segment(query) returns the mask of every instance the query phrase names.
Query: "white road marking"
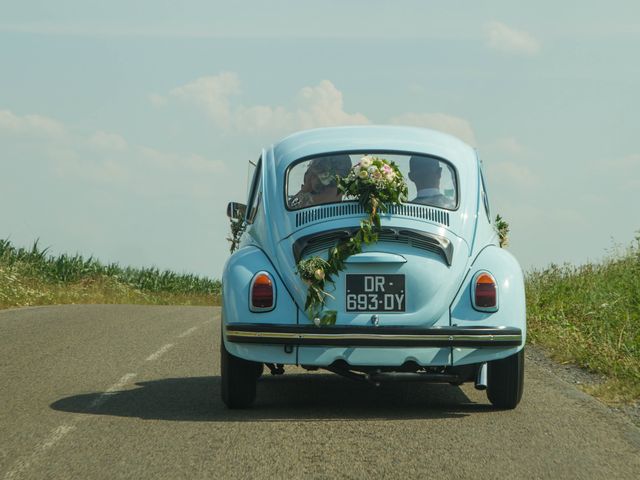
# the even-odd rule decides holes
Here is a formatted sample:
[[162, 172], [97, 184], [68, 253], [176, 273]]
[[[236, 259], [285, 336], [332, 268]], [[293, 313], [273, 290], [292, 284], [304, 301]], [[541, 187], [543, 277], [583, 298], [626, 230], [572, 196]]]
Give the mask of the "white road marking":
[[197, 330], [199, 328], [197, 327], [192, 327], [187, 330], [179, 335], [178, 334], [178, 338], [183, 338], [191, 334]]
[[[18, 460], [12, 469], [5, 474], [4, 480], [14, 480], [18, 478], [35, 463], [39, 461], [41, 457], [64, 437], [69, 433], [77, 428], [75, 424], [81, 421], [83, 417], [75, 416], [73, 424], [62, 425], [53, 430], [50, 435], [45, 438], [41, 444], [37, 445], [31, 455], [27, 458]], [[105, 391], [92, 401], [87, 410], [96, 409], [105, 403], [113, 394], [122, 390], [137, 374], [135, 373], [127, 373]], [[154, 361], [160, 358], [164, 354], [174, 347], [174, 344], [166, 344], [158, 350], [145, 359], [145, 361]], [[179, 334], [177, 338], [184, 338], [195, 332], [200, 327], [194, 326]], [[202, 324], [205, 325], [213, 322], [213, 319]], [[43, 307], [30, 307], [33, 308], [45, 308]]]
[[[5, 474], [4, 480], [14, 480], [18, 478], [35, 463], [39, 461], [41, 457], [64, 437], [69, 433], [77, 428], [76, 425], [83, 417], [76, 416], [73, 423], [62, 425], [53, 430], [39, 445], [37, 445], [29, 457], [18, 460], [13, 468]], [[137, 374], [135, 373], [127, 373], [111, 386], [103, 393], [91, 402], [87, 410], [95, 409], [103, 404], [115, 393], [119, 391], [131, 381]]]
[[166, 344], [157, 351], [145, 359], [145, 361], [154, 361], [158, 359], [165, 353], [171, 349], [174, 345], [175, 344]]
[[37, 445], [33, 452], [28, 458], [18, 460], [13, 468], [7, 472], [4, 478], [6, 480], [14, 480], [19, 477], [23, 473], [35, 462], [65, 436], [77, 427], [74, 425], [61, 425], [52, 431], [44, 440], [41, 444]]
[[103, 393], [101, 394], [90, 404], [89, 409], [94, 409], [100, 406], [106, 402], [114, 393], [122, 390], [124, 386], [128, 384], [137, 374], [135, 373], [127, 373], [119, 380], [111, 386]]

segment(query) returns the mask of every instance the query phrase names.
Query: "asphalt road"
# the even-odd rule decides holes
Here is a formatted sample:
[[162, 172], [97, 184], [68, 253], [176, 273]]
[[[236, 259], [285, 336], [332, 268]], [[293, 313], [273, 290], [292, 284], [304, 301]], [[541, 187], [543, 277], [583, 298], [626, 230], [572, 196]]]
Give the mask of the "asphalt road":
[[219, 399], [219, 312], [218, 308], [125, 306], [62, 306], [0, 311], [0, 479], [201, 478], [571, 478], [640, 478], [640, 429], [529, 360], [523, 401], [515, 411], [495, 411], [483, 395], [468, 384], [460, 388], [442, 385], [398, 385], [378, 389], [327, 374], [291, 369], [282, 377], [265, 376], [259, 383], [256, 408], [248, 411], [227, 411]]

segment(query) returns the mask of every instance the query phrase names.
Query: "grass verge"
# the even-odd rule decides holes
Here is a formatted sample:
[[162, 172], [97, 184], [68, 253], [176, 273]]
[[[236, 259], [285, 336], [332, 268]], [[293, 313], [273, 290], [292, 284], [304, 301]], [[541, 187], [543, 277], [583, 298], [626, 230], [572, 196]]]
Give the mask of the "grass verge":
[[526, 280], [527, 299], [528, 335], [530, 342], [544, 347], [556, 361], [573, 363], [594, 372], [603, 374], [609, 379], [605, 382], [588, 388], [589, 392], [610, 403], [625, 403], [638, 401], [640, 397], [640, 235], [631, 246], [623, 250], [619, 249], [600, 263], [591, 263], [577, 267], [552, 265], [546, 269], [529, 273]]
[[136, 269], [128, 267], [124, 268], [114, 263], [105, 265], [92, 257], [86, 258], [79, 255], [70, 256], [65, 254], [58, 256], [48, 255], [47, 249], [39, 249], [37, 241], [30, 249], [16, 248], [7, 240], [0, 240], [0, 308], [42, 305], [88, 303], [114, 304], [119, 303], [189, 305], [219, 305], [221, 285], [219, 281], [187, 274], [183, 275], [151, 268]]

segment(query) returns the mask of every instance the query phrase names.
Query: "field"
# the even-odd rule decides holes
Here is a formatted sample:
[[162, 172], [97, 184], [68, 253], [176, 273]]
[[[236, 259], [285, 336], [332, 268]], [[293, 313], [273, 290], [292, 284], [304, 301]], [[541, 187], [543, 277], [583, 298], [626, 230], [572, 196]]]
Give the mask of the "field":
[[551, 266], [543, 270], [529, 273], [526, 280], [529, 342], [543, 346], [558, 361], [571, 363], [605, 375], [609, 379], [602, 384], [591, 388], [591, 393], [610, 402], [626, 402], [640, 400], [640, 236], [635, 243], [627, 248], [618, 250], [599, 263], [592, 263], [580, 266]]
[[86, 258], [80, 255], [50, 255], [46, 249], [41, 249], [36, 241], [30, 249], [14, 247], [8, 240], [0, 240], [0, 308], [55, 304], [104, 303], [170, 304], [181, 305], [218, 305], [221, 286], [219, 281], [188, 274], [178, 274], [168, 271], [161, 271], [156, 268], [139, 268], [122, 267], [115, 263], [105, 264], [92, 257]]

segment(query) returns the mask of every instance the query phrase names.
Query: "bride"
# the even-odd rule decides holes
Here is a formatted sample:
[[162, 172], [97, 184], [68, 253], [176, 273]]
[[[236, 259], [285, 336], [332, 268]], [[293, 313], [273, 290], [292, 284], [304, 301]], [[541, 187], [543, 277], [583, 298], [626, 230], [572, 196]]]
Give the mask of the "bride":
[[316, 205], [339, 202], [342, 200], [343, 194], [337, 190], [337, 177], [347, 175], [351, 167], [351, 161], [348, 155], [338, 155], [318, 158], [311, 161], [304, 175], [303, 182], [298, 193], [290, 197], [289, 202], [289, 207], [296, 209]]

